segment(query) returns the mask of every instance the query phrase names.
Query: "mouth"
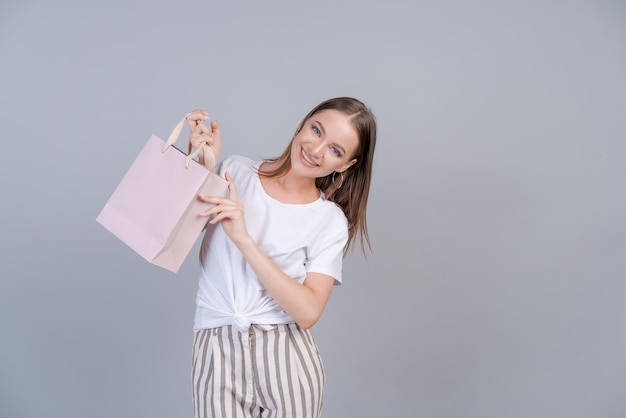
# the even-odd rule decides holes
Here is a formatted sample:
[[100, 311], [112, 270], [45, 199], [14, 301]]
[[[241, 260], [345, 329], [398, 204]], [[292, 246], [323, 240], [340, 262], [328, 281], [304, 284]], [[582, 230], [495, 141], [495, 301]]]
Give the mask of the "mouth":
[[301, 155], [304, 161], [310, 165], [317, 167], [318, 165], [318, 164], [314, 162], [304, 150], [302, 147], [301, 151]]

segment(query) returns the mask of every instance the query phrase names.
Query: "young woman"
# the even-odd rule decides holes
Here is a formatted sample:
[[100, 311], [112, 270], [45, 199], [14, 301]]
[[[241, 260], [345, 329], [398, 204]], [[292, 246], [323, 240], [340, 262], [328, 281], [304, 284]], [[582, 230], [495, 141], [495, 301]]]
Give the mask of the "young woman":
[[[192, 376], [195, 417], [320, 417], [325, 376], [320, 355], [309, 330], [321, 316], [334, 285], [341, 284], [342, 258], [358, 237], [363, 251], [369, 243], [366, 222], [366, 207], [370, 186], [376, 137], [376, 120], [371, 111], [358, 99], [339, 97], [322, 102], [303, 118], [285, 151], [277, 158], [255, 161], [239, 156], [229, 156], [219, 163], [215, 170], [229, 181], [229, 197], [199, 196], [202, 200], [216, 205], [204, 213], [208, 220], [200, 254], [201, 272], [194, 325]], [[191, 147], [204, 147], [200, 157], [219, 156], [221, 148], [221, 133], [217, 120], [206, 124], [208, 113], [197, 109], [188, 116]]]

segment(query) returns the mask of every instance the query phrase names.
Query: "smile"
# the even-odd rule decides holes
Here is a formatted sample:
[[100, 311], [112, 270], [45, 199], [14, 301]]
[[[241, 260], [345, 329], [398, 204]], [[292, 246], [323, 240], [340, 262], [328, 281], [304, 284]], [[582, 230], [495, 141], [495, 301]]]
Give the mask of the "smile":
[[318, 166], [319, 165], [312, 160], [310, 158], [302, 148], [301, 152], [301, 155], [304, 160], [309, 164], [314, 166]]

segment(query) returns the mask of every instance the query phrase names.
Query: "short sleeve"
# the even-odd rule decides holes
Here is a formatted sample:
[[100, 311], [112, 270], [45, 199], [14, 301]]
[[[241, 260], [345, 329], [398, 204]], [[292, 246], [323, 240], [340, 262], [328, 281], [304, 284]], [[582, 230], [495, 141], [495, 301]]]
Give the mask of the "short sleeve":
[[331, 221], [327, 223], [321, 231], [315, 242], [311, 247], [306, 263], [306, 269], [307, 273], [312, 272], [324, 274], [335, 278], [335, 285], [340, 285], [342, 282], [342, 268], [344, 248], [348, 239], [348, 232], [347, 221], [342, 212], [338, 208], [338, 212], [334, 213], [331, 217]]

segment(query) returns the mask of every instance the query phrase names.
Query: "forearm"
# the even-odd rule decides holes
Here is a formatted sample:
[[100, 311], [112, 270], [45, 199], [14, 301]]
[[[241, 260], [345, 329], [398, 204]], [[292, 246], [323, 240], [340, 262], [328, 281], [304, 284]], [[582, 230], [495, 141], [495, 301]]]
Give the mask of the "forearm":
[[321, 276], [313, 285], [309, 285], [306, 280], [304, 284], [298, 283], [286, 274], [265, 254], [259, 248], [251, 238], [238, 245], [248, 263], [256, 274], [261, 283], [275, 301], [303, 328], [309, 328], [315, 324], [322, 314], [331, 291], [334, 279], [328, 276]]

